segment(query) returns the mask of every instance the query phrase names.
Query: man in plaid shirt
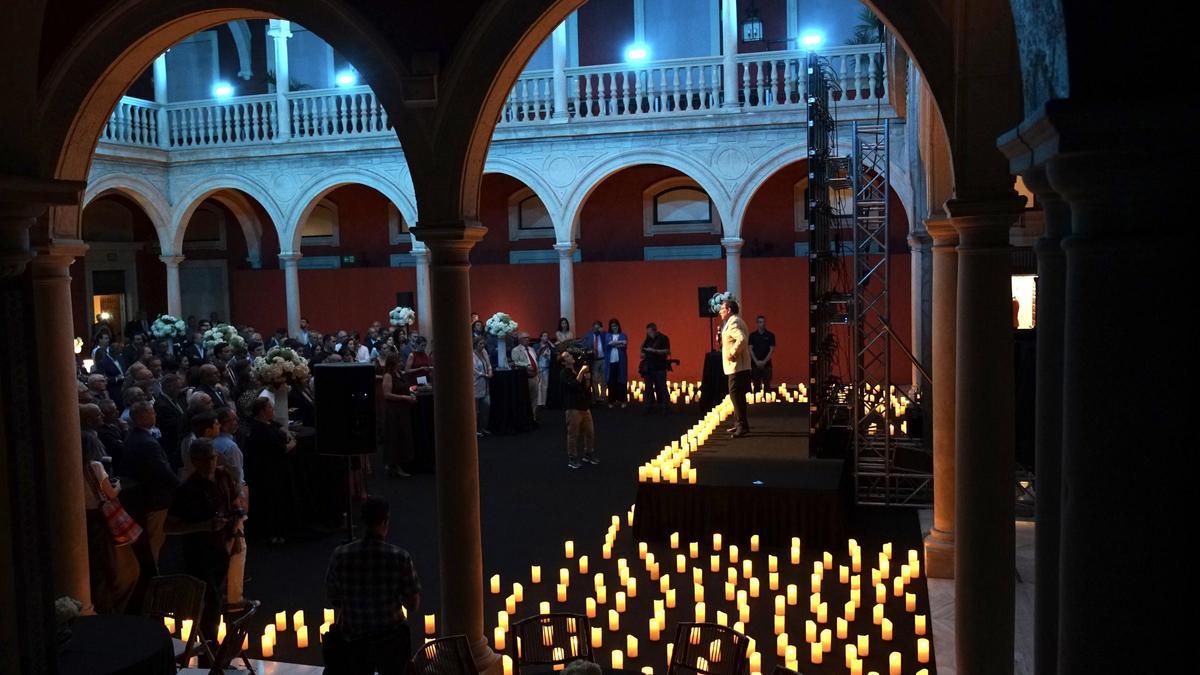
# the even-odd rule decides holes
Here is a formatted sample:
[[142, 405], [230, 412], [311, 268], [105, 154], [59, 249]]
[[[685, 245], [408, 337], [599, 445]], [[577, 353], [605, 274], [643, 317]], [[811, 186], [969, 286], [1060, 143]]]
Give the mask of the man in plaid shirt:
[[402, 608], [407, 607], [409, 613], [417, 613], [420, 603], [420, 587], [413, 561], [406, 551], [385, 541], [390, 522], [388, 502], [372, 496], [362, 506], [362, 520], [366, 529], [365, 537], [335, 549], [328, 566], [325, 581], [328, 599], [336, 611], [336, 627], [343, 654], [326, 654], [326, 666], [334, 666], [328, 673], [402, 673], [410, 655], [410, 639]]

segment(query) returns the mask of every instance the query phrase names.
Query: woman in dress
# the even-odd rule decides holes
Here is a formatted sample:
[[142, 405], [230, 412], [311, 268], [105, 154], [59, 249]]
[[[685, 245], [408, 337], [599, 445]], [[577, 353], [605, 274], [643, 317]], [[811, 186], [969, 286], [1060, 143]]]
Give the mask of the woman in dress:
[[575, 337], [571, 329], [570, 322], [566, 317], [562, 317], [559, 321], [555, 336], [554, 345], [562, 347], [562, 343], [572, 341]]
[[619, 404], [621, 408], [625, 408], [627, 404], [628, 359], [627, 354], [628, 337], [622, 332], [620, 322], [614, 318], [609, 321], [609, 331], [605, 336], [605, 352], [604, 357], [605, 379], [608, 391], [608, 405], [610, 409], [615, 404]]
[[540, 335], [535, 351], [539, 373], [539, 378], [537, 402], [537, 407], [544, 408], [547, 402], [547, 395], [549, 384], [551, 363], [555, 360], [555, 348], [547, 332], [543, 331]]
[[384, 456], [388, 463], [387, 474], [391, 477], [409, 477], [402, 467], [404, 463], [410, 463], [414, 458], [414, 445], [412, 431], [412, 407], [418, 400], [410, 393], [410, 386], [399, 353], [392, 351], [387, 354], [381, 385], [381, 391], [384, 404], [384, 412], [386, 448]]
[[477, 437], [482, 437], [491, 433], [487, 429], [490, 408], [490, 401], [489, 382], [493, 375], [491, 361], [487, 353], [486, 342], [483, 337], [476, 337], [473, 342], [474, 393], [476, 404], [476, 421]]
[[409, 353], [404, 365], [404, 371], [415, 383], [418, 377], [426, 377], [428, 381], [432, 382], [433, 362], [426, 350], [428, 342], [424, 336], [416, 335], [413, 347], [413, 351]]

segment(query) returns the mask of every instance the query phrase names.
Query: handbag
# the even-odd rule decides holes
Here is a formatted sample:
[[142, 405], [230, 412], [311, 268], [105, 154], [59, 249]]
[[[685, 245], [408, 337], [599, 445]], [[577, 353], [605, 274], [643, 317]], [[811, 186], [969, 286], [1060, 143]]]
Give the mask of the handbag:
[[85, 472], [90, 486], [100, 503], [100, 507], [113, 540], [113, 544], [118, 547], [129, 545], [137, 541], [143, 531], [141, 527], [128, 513], [117, 499], [109, 499], [100, 488], [95, 473], [89, 464]]

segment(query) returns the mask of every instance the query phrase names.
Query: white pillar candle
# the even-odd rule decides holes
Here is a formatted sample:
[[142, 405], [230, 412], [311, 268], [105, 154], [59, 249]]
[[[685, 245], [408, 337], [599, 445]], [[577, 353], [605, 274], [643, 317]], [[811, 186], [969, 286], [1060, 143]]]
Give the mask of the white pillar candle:
[[930, 643], [927, 638], [919, 638], [917, 642], [917, 658], [918, 662], [924, 664], [929, 662], [929, 655]]
[[569, 559], [574, 557], [574, 543], [571, 539], [564, 542], [564, 549], [565, 557]]
[[500, 586], [501, 580], [499, 574], [493, 574], [490, 579], [490, 592], [493, 594], [500, 594]]

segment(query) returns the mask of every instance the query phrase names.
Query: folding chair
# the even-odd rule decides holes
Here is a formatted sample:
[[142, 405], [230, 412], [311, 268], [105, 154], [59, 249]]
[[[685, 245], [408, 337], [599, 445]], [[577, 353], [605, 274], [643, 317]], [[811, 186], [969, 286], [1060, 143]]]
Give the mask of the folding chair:
[[477, 671], [468, 639], [465, 635], [455, 635], [429, 641], [419, 647], [409, 663], [409, 675], [475, 675]]
[[507, 647], [513, 653], [514, 673], [519, 673], [522, 667], [536, 665], [560, 666], [578, 659], [594, 660], [590, 640], [590, 624], [586, 616], [572, 613], [541, 614], [518, 621], [512, 627], [513, 638]]
[[[242, 645], [249, 631], [249, 622], [258, 610], [260, 603], [256, 601], [245, 601], [235, 616], [227, 614], [226, 626], [226, 637], [219, 645], [211, 668], [185, 668], [179, 671], [180, 675], [253, 675], [254, 669], [248, 658], [242, 651]], [[232, 661], [241, 655], [247, 670], [230, 669]]]
[[711, 623], [680, 623], [677, 628], [668, 675], [745, 675], [749, 668], [748, 650], [750, 638], [727, 627]]
[[175, 659], [178, 667], [185, 667], [193, 656], [203, 653], [213, 659], [213, 655], [199, 626], [204, 607], [205, 582], [189, 575], [178, 574], [153, 577], [149, 583], [143, 607], [142, 614], [160, 621], [165, 617], [173, 617], [178, 625], [187, 619], [193, 620], [190, 634], [184, 640], [176, 642]]

